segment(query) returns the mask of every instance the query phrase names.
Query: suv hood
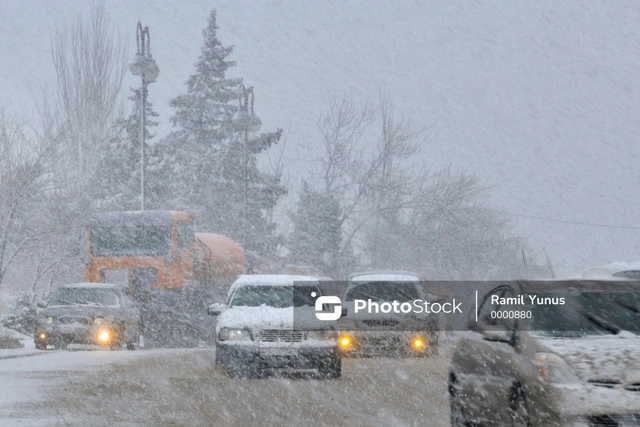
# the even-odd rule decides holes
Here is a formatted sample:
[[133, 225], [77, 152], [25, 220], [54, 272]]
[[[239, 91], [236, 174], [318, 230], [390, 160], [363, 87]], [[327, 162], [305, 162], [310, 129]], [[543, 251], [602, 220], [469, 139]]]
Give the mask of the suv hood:
[[[252, 330], [273, 329], [293, 329], [294, 323], [294, 308], [290, 307], [286, 308], [277, 308], [264, 306], [257, 307], [236, 307], [230, 308], [221, 313], [217, 320], [216, 332], [223, 328], [247, 328]], [[295, 309], [296, 314], [300, 311], [315, 310], [311, 307], [300, 307]]]
[[613, 383], [628, 384], [640, 383], [640, 337], [628, 332], [621, 332], [620, 334], [603, 336], [568, 339], [564, 338], [551, 338], [537, 339], [543, 348], [542, 350], [554, 353], [564, 358], [567, 363], [572, 366], [583, 380], [596, 383], [609, 381]]

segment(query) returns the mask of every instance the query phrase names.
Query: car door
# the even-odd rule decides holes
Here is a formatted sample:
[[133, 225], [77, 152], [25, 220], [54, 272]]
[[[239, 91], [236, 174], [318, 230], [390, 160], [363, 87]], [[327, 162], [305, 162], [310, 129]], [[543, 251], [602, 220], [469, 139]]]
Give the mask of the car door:
[[[492, 290], [482, 298], [478, 311], [478, 321], [475, 320], [475, 312], [472, 312], [468, 322], [468, 332], [457, 348], [453, 363], [455, 368], [454, 372], [460, 392], [463, 397], [466, 415], [470, 420], [483, 425], [497, 423], [508, 423], [507, 419], [512, 387], [515, 379], [515, 365], [516, 355], [512, 342], [507, 342], [514, 337], [516, 325], [512, 319], [497, 319], [494, 314], [500, 311], [500, 305], [491, 303], [492, 295], [501, 298], [514, 297], [514, 291], [508, 286], [500, 286]], [[504, 327], [509, 333], [504, 340], [494, 332]]]

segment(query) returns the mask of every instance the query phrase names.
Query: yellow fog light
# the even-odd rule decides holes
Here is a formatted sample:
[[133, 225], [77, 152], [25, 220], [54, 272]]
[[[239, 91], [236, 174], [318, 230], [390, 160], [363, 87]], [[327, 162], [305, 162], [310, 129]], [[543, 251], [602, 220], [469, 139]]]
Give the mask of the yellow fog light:
[[423, 349], [426, 343], [424, 339], [422, 338], [414, 338], [412, 341], [412, 346], [417, 350]]
[[350, 347], [353, 343], [353, 341], [351, 337], [344, 335], [339, 338], [338, 342], [340, 346], [341, 347], [345, 349]]
[[46, 339], [46, 333], [42, 333], [39, 335], [39, 339], [44, 340]]
[[102, 343], [106, 343], [110, 341], [111, 337], [111, 333], [107, 330], [101, 330], [98, 334], [98, 338]]

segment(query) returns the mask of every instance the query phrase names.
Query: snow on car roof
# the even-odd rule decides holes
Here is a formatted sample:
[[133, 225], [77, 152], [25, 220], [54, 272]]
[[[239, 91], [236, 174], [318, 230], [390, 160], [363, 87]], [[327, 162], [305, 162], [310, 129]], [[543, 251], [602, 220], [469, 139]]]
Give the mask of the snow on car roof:
[[100, 288], [117, 289], [121, 287], [119, 286], [114, 284], [102, 283], [90, 283], [87, 282], [83, 283], [68, 284], [61, 286], [64, 288]]
[[228, 292], [230, 296], [238, 287], [251, 286], [293, 286], [294, 282], [307, 281], [318, 283], [319, 279], [313, 276], [293, 275], [263, 274], [258, 274], [254, 275], [242, 275], [233, 283]]
[[[609, 263], [602, 267], [590, 268], [583, 273], [582, 278], [592, 279], [603, 278], [615, 279], [616, 280], [627, 278], [628, 279], [636, 279], [640, 278], [640, 262], [617, 261]], [[616, 274], [624, 271], [631, 272], [638, 272], [638, 273], [628, 277]]]
[[413, 273], [404, 271], [399, 272], [387, 271], [381, 271], [379, 272], [373, 271], [369, 272], [352, 274], [349, 281], [356, 282], [379, 281], [413, 282], [417, 282], [420, 281], [419, 275], [417, 273]]

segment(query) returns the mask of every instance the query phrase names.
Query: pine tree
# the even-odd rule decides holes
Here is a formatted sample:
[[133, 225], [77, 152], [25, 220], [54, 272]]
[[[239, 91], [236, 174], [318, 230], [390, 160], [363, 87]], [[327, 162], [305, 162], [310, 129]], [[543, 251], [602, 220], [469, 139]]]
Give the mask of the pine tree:
[[[227, 59], [233, 50], [233, 46], [223, 47], [217, 37], [216, 12], [212, 11], [206, 28], [203, 33], [204, 41], [200, 56], [195, 65], [196, 71], [186, 82], [187, 92], [171, 100], [169, 104], [177, 110], [171, 121], [176, 129], [154, 147], [154, 157], [148, 170], [154, 181], [149, 188], [151, 206], [161, 209], [197, 211], [197, 229], [226, 235], [240, 242], [249, 258], [259, 258], [275, 250], [274, 227], [268, 217], [268, 213], [285, 191], [277, 177], [261, 174], [257, 167], [256, 156], [280, 140], [282, 130], [257, 136], [246, 144], [247, 151], [243, 157], [245, 138], [234, 131], [231, 119], [237, 108], [238, 88], [243, 79], [226, 79], [226, 73], [236, 63]], [[245, 177], [247, 195], [245, 204]]]
[[293, 216], [294, 229], [290, 239], [290, 260], [299, 265], [312, 265], [325, 274], [337, 277], [341, 274], [341, 264], [338, 258], [341, 244], [341, 232], [339, 219], [341, 211], [337, 199], [331, 194], [316, 191], [303, 181], [296, 212]]
[[[128, 99], [134, 102], [129, 118], [119, 120], [115, 123], [116, 133], [99, 152], [98, 167], [93, 177], [92, 194], [94, 198], [93, 204], [95, 209], [103, 211], [108, 210], [140, 210], [140, 89], [130, 89], [132, 94]], [[157, 126], [158, 122], [152, 119], [158, 116], [150, 102], [145, 100], [145, 158], [149, 159], [150, 141], [155, 135], [149, 132], [148, 128]]]

